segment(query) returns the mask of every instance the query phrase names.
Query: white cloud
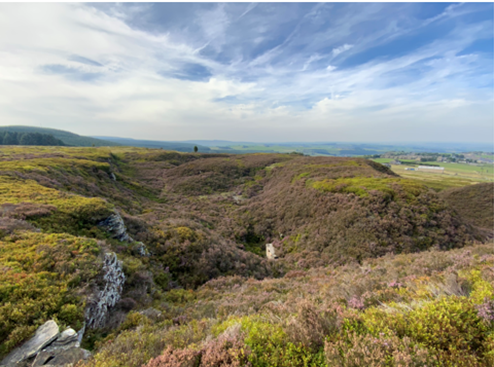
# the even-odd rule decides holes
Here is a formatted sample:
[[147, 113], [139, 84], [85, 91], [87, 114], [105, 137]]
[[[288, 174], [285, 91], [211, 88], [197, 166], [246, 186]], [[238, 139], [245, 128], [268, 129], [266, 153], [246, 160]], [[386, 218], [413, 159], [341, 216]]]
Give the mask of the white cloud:
[[[24, 4], [0, 4], [0, 118], [1, 124], [21, 124], [61, 128], [88, 135], [108, 135], [167, 140], [204, 139], [255, 140], [326, 140], [379, 140], [384, 136], [395, 139], [403, 137], [398, 129], [406, 130], [410, 141], [421, 135], [422, 126], [437, 126], [441, 141], [462, 136], [468, 128], [463, 122], [470, 115], [477, 129], [487, 132], [492, 130], [492, 91], [470, 88], [478, 80], [476, 70], [486, 63], [479, 55], [455, 56], [488, 27], [488, 23], [461, 27], [461, 33], [385, 61], [374, 61], [346, 68], [336, 62], [348, 54], [373, 46], [373, 37], [349, 44], [345, 28], [331, 39], [331, 45], [341, 45], [322, 54], [316, 48], [329, 42], [322, 35], [306, 50], [281, 57], [293, 41], [299, 46], [305, 44], [295, 31], [252, 57], [239, 55], [230, 63], [203, 56], [195, 43], [169, 32], [153, 32], [131, 27], [127, 21], [147, 8], [116, 6], [107, 12], [85, 5], [68, 3]], [[228, 32], [233, 23], [226, 4], [211, 8], [201, 24], [204, 35], [220, 54], [228, 45]], [[186, 64], [200, 65], [213, 74], [202, 82], [176, 79], [166, 76]], [[258, 47], [272, 39], [267, 24], [266, 30], [255, 35], [252, 44]], [[247, 18], [257, 8], [251, 6], [233, 19]], [[73, 55], [95, 61], [101, 65], [79, 62]], [[458, 128], [443, 131], [448, 123]], [[420, 68], [420, 77], [409, 76]], [[364, 15], [360, 14], [352, 22], [362, 21]], [[343, 19], [351, 24], [348, 14]]]
[[353, 45], [349, 44], [345, 44], [341, 46], [333, 49], [332, 52], [333, 56], [336, 56], [344, 52], [349, 50], [354, 47]]

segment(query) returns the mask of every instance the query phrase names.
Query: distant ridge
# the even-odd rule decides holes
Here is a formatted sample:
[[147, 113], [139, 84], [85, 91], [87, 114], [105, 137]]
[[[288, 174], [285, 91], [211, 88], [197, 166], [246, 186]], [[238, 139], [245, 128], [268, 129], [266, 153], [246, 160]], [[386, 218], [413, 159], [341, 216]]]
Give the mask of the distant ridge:
[[211, 149], [208, 147], [203, 145], [186, 142], [173, 142], [165, 141], [145, 140], [141, 140], [129, 138], [111, 137], [102, 136], [98, 136], [94, 138], [103, 139], [116, 143], [120, 145], [129, 146], [150, 148], [170, 150], [173, 150], [181, 152], [191, 152], [194, 150], [194, 146], [197, 146], [199, 152], [211, 152]]
[[61, 140], [64, 143], [69, 146], [89, 147], [92, 146], [117, 146], [121, 145], [115, 142], [107, 141], [90, 137], [82, 136], [67, 131], [48, 128], [39, 127], [14, 125], [15, 126], [0, 126], [0, 132], [8, 131], [22, 133], [39, 133], [52, 135], [54, 137]]

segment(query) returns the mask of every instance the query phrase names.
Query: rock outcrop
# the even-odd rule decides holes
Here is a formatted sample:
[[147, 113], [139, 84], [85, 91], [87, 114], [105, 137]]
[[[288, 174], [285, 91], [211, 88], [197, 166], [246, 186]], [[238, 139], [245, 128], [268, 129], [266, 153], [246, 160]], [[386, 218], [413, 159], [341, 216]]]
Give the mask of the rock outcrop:
[[278, 259], [278, 257], [275, 252], [275, 249], [273, 243], [268, 243], [270, 244], [266, 244], [266, 255], [268, 259]]
[[59, 335], [59, 328], [55, 321], [50, 320], [38, 328], [34, 336], [20, 347], [15, 349], [0, 362], [0, 366], [13, 366], [20, 362], [36, 356], [43, 348], [55, 340]]
[[89, 306], [86, 310], [86, 318], [87, 326], [91, 328], [98, 328], [102, 327], [106, 324], [109, 309], [115, 306], [120, 299], [125, 280], [125, 276], [122, 269], [122, 265], [115, 253], [106, 253], [105, 256], [103, 268], [103, 278], [104, 284], [103, 289], [100, 289], [88, 302]]
[[124, 222], [122, 218], [119, 213], [114, 213], [107, 218], [103, 221], [98, 224], [100, 226], [104, 228], [107, 232], [111, 234], [112, 237], [121, 241], [126, 241], [131, 242], [135, 241], [128, 235]]
[[120, 241], [134, 242], [137, 246], [137, 253], [141, 256], [149, 256], [149, 253], [144, 243], [140, 242], [136, 242], [128, 233], [124, 222], [122, 218], [119, 213], [114, 213], [103, 221], [98, 224], [100, 226], [104, 228], [114, 238]]
[[87, 360], [91, 356], [90, 352], [84, 349], [77, 347], [69, 347], [71, 348], [60, 350], [44, 351], [40, 352], [35, 360], [32, 365], [32, 367], [49, 366], [54, 367], [69, 366], [73, 366], [78, 362], [82, 360]]
[[36, 367], [43, 366], [60, 367], [71, 366], [79, 361], [88, 359], [92, 354], [88, 351], [80, 348], [80, 342], [84, 333], [84, 328], [77, 333], [70, 328], [59, 334], [59, 327], [55, 321], [49, 320], [38, 329], [33, 337], [25, 343], [10, 353], [5, 359], [0, 362], [0, 366], [11, 367]]

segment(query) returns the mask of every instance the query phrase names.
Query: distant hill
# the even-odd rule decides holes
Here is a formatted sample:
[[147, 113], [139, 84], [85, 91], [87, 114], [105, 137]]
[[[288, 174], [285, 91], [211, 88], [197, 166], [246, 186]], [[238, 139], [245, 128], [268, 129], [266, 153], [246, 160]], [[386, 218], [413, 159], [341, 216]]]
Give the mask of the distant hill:
[[254, 145], [258, 143], [246, 142], [233, 141], [219, 140], [187, 140], [182, 142], [184, 143], [197, 144], [210, 147], [222, 147], [232, 145], [239, 145], [241, 144]]
[[82, 147], [95, 146], [116, 146], [121, 145], [115, 142], [107, 141], [90, 137], [81, 136], [67, 131], [48, 128], [35, 127], [29, 126], [0, 126], [0, 133], [10, 131], [8, 132], [27, 133], [38, 133], [51, 135], [55, 138], [61, 140], [65, 144], [69, 146], [78, 146]]
[[61, 140], [56, 138], [49, 134], [36, 133], [30, 132], [26, 132], [20, 133], [13, 131], [0, 131], [0, 145], [10, 145], [33, 146], [65, 146], [66, 144]]
[[116, 143], [120, 145], [138, 147], [152, 148], [157, 149], [172, 150], [182, 152], [191, 152], [194, 150], [194, 146], [197, 146], [199, 152], [209, 152], [212, 150], [208, 147], [203, 145], [185, 142], [174, 142], [162, 141], [146, 140], [142, 140], [127, 138], [114, 137], [98, 136], [97, 139], [102, 139]]

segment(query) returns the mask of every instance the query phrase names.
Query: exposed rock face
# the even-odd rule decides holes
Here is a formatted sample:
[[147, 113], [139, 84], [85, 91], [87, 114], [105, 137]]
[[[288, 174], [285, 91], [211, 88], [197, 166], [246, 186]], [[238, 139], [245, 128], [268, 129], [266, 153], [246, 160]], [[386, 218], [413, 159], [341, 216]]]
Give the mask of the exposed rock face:
[[44, 351], [65, 350], [74, 347], [79, 347], [81, 343], [85, 330], [85, 325], [79, 332], [75, 332], [71, 327], [62, 332], [58, 338], [46, 348], [45, 347]]
[[137, 242], [128, 234], [126, 229], [125, 224], [119, 213], [113, 214], [103, 221], [98, 224], [102, 227], [108, 232], [112, 235], [112, 237], [121, 241], [134, 242], [138, 245], [137, 249], [137, 253], [141, 256], [148, 256], [149, 252], [143, 242]]
[[0, 366], [14, 366], [18, 363], [33, 357], [43, 349], [46, 346], [56, 339], [59, 335], [59, 328], [55, 321], [51, 320], [40, 326], [33, 337], [21, 346], [12, 351], [9, 355], [0, 362]]
[[278, 256], [276, 255], [273, 243], [268, 243], [270, 244], [266, 244], [266, 255], [268, 259], [278, 259]]
[[0, 366], [13, 367], [34, 367], [43, 366], [60, 367], [71, 366], [79, 361], [88, 359], [91, 355], [89, 351], [79, 348], [82, 337], [85, 327], [77, 333], [73, 329], [69, 328], [60, 334], [58, 326], [55, 321], [51, 320], [40, 326], [32, 338], [21, 346], [10, 353], [0, 364]]
[[121, 216], [117, 213], [111, 215], [103, 221], [98, 224], [106, 229], [105, 230], [111, 234], [113, 238], [123, 241], [133, 242], [133, 239], [127, 234], [125, 225]]
[[122, 269], [122, 265], [115, 253], [106, 253], [103, 267], [104, 277], [104, 287], [94, 295], [94, 300], [90, 300], [87, 302], [91, 305], [86, 309], [86, 316], [87, 326], [91, 328], [97, 328], [102, 327], [106, 324], [109, 309], [115, 305], [120, 300], [123, 286], [125, 280], [125, 276]]
[[87, 360], [91, 356], [90, 352], [84, 349], [76, 347], [72, 347], [64, 350], [44, 351], [40, 352], [31, 367], [47, 366], [58, 367], [67, 366], [71, 366], [79, 361], [83, 360]]
[[146, 245], [145, 247], [144, 243], [139, 241], [140, 242], [136, 242], [137, 247], [136, 248], [137, 253], [141, 256], [143, 257], [148, 256], [150, 255], [149, 250], [148, 252]]

